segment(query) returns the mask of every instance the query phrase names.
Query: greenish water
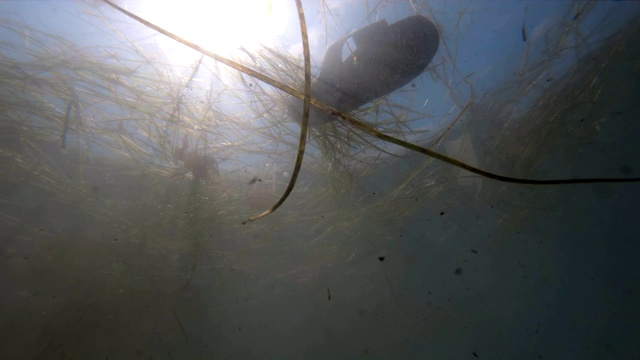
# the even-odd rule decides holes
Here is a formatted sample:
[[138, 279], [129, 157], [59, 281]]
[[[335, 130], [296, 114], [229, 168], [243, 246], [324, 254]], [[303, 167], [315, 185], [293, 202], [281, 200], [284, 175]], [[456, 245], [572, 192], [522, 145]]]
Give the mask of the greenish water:
[[[43, 3], [24, 8], [12, 3], [0, 5], [8, 18], [0, 45], [0, 253], [0, 359], [425, 358], [638, 358], [640, 351], [635, 335], [640, 323], [637, 267], [640, 195], [638, 183], [537, 186], [496, 182], [371, 137], [338, 122], [312, 132], [301, 174], [290, 198], [273, 214], [243, 226], [241, 222], [273, 205], [290, 179], [300, 125], [284, 116], [291, 99], [277, 90], [197, 54], [188, 65], [171, 65], [155, 41], [162, 37], [110, 9]], [[615, 8], [569, 7], [547, 14], [536, 24], [520, 12], [529, 33], [523, 42], [520, 25], [512, 30], [523, 48], [504, 53], [514, 73], [483, 86], [484, 63], [458, 44], [501, 16], [486, 5], [464, 10], [468, 3], [426, 5], [415, 2], [414, 7], [379, 8], [380, 16], [408, 16], [417, 10], [439, 23], [444, 45], [425, 75], [394, 94], [353, 113], [384, 131], [495, 173], [531, 179], [638, 177], [639, 32], [637, 19], [599, 39], [592, 24], [609, 25], [597, 15]], [[284, 46], [237, 53], [237, 62], [250, 65], [288, 85], [300, 87], [301, 58]], [[77, 19], [93, 19], [92, 32], [113, 31], [108, 43], [29, 23], [52, 7]], [[198, 163], [174, 155], [186, 136], [193, 159], [216, 159], [219, 174], [196, 175]], [[310, 26], [323, 29], [339, 11], [336, 4], [327, 4], [334, 13], [324, 13], [309, 4]], [[376, 19], [354, 15], [358, 26]], [[587, 18], [575, 25], [576, 8]], [[625, 13], [637, 13], [637, 7], [627, 3]], [[378, 3], [361, 3], [358, 12]], [[487, 54], [496, 45], [487, 39]], [[526, 14], [539, 17], [531, 5]]]

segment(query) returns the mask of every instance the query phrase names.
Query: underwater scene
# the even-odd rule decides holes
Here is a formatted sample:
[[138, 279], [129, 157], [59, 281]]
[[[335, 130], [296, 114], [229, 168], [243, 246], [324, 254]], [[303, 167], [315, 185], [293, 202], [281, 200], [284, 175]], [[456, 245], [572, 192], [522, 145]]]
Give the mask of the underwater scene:
[[640, 2], [574, 2], [427, 0], [67, 1], [0, 1], [0, 359], [640, 359], [640, 33]]

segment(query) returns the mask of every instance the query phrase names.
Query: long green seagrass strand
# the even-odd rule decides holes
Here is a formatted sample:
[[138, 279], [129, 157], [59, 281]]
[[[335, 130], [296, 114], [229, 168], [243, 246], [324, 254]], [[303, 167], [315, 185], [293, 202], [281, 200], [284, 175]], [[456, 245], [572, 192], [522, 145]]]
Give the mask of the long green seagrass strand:
[[311, 86], [311, 78], [310, 55], [306, 22], [302, 5], [300, 0], [296, 0], [296, 4], [298, 12], [300, 28], [302, 38], [304, 58], [305, 81], [303, 105], [303, 111], [299, 144], [295, 167], [288, 185], [282, 197], [269, 209], [260, 214], [250, 218], [243, 222], [243, 224], [253, 221], [268, 215], [275, 211], [286, 199], [294, 188], [298, 176], [301, 168], [306, 145], [306, 141], [309, 125], [310, 98]]

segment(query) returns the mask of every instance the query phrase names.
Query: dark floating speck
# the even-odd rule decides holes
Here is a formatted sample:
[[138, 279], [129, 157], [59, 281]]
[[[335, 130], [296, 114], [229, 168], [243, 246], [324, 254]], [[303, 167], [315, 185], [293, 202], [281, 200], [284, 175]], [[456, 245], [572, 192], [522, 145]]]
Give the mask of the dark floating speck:
[[456, 274], [454, 275], [458, 275], [462, 274], [462, 268], [458, 267], [459, 268], [456, 268], [454, 272]]
[[475, 254], [479, 253], [478, 252], [477, 250], [473, 249], [471, 249], [471, 252]]
[[474, 352], [472, 353], [475, 358], [478, 358], [478, 356], [476, 352]]
[[444, 215], [445, 212], [443, 211], [441, 212], [440, 213], [441, 216]]
[[582, 13], [578, 12], [573, 16], [572, 20], [575, 21], [580, 17], [581, 14]]
[[385, 258], [384, 256], [380, 256], [379, 258], [378, 256], [378, 260], [382, 262], [383, 260], [384, 262]]

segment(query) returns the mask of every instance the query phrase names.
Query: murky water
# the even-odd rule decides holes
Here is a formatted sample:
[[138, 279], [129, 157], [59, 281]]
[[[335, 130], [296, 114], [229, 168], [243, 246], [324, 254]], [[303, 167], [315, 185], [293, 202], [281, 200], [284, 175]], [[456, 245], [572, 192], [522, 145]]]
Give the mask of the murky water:
[[[313, 125], [295, 188], [282, 206], [269, 216], [243, 225], [243, 221], [269, 208], [280, 198], [293, 174], [301, 122], [290, 110], [295, 101], [282, 87], [303, 91], [304, 77], [301, 40], [294, 1], [270, 1], [244, 13], [264, 30], [258, 46], [245, 33], [234, 46], [231, 33], [252, 25], [229, 21], [228, 42], [209, 42], [226, 34], [182, 31], [179, 36], [279, 83], [275, 87], [174, 41], [102, 3], [38, 2], [0, 4], [2, 17], [0, 49], [0, 285], [0, 359], [421, 358], [636, 358], [640, 357], [637, 270], [640, 193], [638, 182], [549, 185], [516, 184], [487, 178], [375, 137], [315, 108], [311, 115], [330, 117]], [[352, 31], [384, 19], [391, 23], [416, 14], [432, 19], [440, 34], [440, 47], [424, 73], [394, 92], [354, 110], [351, 115], [379, 131], [494, 174], [523, 179], [639, 178], [638, 98], [640, 82], [638, 5], [631, 3], [562, 3], [422, 2], [303, 2], [311, 49], [313, 79], [318, 79], [325, 50]], [[140, 1], [119, 3], [148, 21], [160, 23], [185, 17], [175, 9], [173, 17], [152, 12]], [[166, 22], [162, 29], [178, 32], [177, 23]], [[187, 23], [207, 22], [195, 14]]]

